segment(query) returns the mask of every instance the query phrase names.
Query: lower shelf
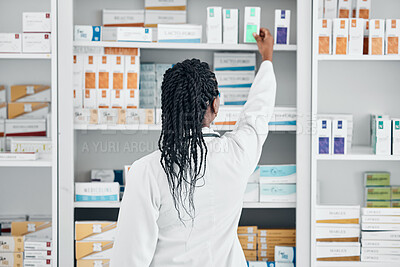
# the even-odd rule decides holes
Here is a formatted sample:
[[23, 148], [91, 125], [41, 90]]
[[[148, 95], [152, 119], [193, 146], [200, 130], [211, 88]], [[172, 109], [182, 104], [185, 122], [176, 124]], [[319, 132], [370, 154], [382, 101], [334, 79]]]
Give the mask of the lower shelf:
[[393, 262], [318, 262], [314, 265], [317, 267], [398, 267], [400, 266], [399, 263]]
[[[247, 202], [243, 204], [243, 208], [296, 208], [296, 203], [267, 203], [251, 202]], [[75, 202], [74, 204], [75, 208], [119, 208], [120, 206], [120, 202]]]
[[0, 163], [0, 167], [51, 167], [52, 165], [51, 155], [47, 155], [45, 154], [39, 156], [39, 159], [35, 160], [1, 160]]
[[396, 155], [377, 155], [373, 154], [373, 150], [371, 147], [367, 146], [355, 146], [350, 149], [349, 150], [348, 154], [342, 155], [318, 155], [315, 157], [319, 160], [365, 160], [386, 161], [400, 161], [400, 156]]

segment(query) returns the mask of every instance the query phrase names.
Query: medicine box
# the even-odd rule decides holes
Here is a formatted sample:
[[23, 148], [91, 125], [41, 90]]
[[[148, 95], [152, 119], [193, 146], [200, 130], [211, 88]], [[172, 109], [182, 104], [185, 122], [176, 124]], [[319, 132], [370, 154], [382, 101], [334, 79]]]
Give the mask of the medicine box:
[[144, 5], [146, 10], [186, 10], [187, 2], [187, 0], [171, 0], [167, 1], [163, 0], [145, 0]]
[[341, 18], [351, 18], [352, 8], [352, 1], [354, 0], [338, 0], [338, 17]]
[[326, 54], [328, 55], [332, 53], [332, 20], [330, 19], [319, 19], [318, 24], [318, 48], [319, 54]]
[[218, 115], [214, 121], [214, 125], [235, 125], [237, 121], [239, 118], [242, 108], [230, 106], [228, 109], [228, 107], [219, 110], [219, 114]]
[[8, 119], [46, 119], [49, 113], [49, 103], [45, 102], [11, 102], [13, 103], [8, 103]]
[[26, 240], [24, 244], [24, 250], [27, 251], [47, 251], [52, 250], [52, 243], [50, 239], [48, 240], [39, 240], [33, 239], [31, 240]]
[[274, 38], [275, 40], [275, 44], [284, 44], [288, 45], [289, 43], [290, 31], [290, 21], [291, 11], [289, 10], [275, 10], [275, 34]]
[[238, 88], [222, 88], [219, 90], [220, 94], [220, 104], [223, 105], [235, 105], [233, 106], [240, 105], [244, 105], [247, 101], [248, 96], [250, 89], [251, 88], [236, 89]]
[[238, 226], [237, 230], [237, 234], [256, 234], [258, 229], [258, 227], [256, 226]]
[[81, 25], [75, 25], [74, 28], [74, 40], [77, 41], [101, 41], [102, 39], [102, 28], [101, 26]]
[[330, 119], [318, 119], [317, 124], [318, 147], [318, 154], [332, 154], [332, 123]]
[[373, 152], [377, 155], [391, 155], [391, 135], [392, 137], [391, 128], [392, 130], [391, 120], [382, 118], [383, 119], [375, 119], [376, 123], [374, 123], [375, 127], [374, 126], [375, 130], [373, 136]]
[[85, 89], [84, 92], [84, 96], [83, 105], [85, 109], [93, 109], [98, 107], [97, 98], [98, 90], [92, 89]]
[[315, 233], [317, 241], [330, 241], [328, 242], [351, 240], [358, 241], [360, 236], [360, 224], [340, 224], [320, 223], [316, 224], [316, 231]]
[[99, 89], [97, 90], [89, 89], [87, 90], [92, 91], [88, 93], [97, 93], [97, 107], [92, 106], [91, 108], [97, 108], [105, 109], [110, 108], [111, 104], [111, 89]]
[[49, 33], [24, 33], [23, 35], [22, 48], [22, 52], [25, 53], [50, 53], [51, 51], [51, 34]]
[[87, 259], [110, 259], [110, 258], [112, 254], [113, 241], [77, 241], [75, 244], [75, 249], [76, 260]]
[[98, 78], [97, 80], [98, 74], [98, 69], [100, 57], [101, 56], [88, 54], [84, 56], [83, 60], [84, 80], [84, 88], [87, 89], [97, 89], [98, 87]]
[[217, 79], [219, 88], [247, 88], [251, 87], [252, 84], [255, 76], [255, 71], [215, 71], [216, 79]]
[[139, 106], [139, 90], [137, 89], [126, 89], [125, 92], [125, 102], [124, 106], [128, 109], [137, 109]]
[[316, 251], [316, 255], [317, 261], [325, 260], [329, 260], [333, 261], [337, 260], [346, 261], [344, 260], [351, 261], [355, 261], [360, 260], [361, 252], [361, 248], [360, 243], [356, 242], [317, 242]]
[[117, 223], [109, 221], [75, 221], [75, 241], [112, 241], [115, 239]]
[[384, 53], [384, 49], [385, 29], [385, 20], [375, 19], [371, 20], [370, 19], [369, 32], [369, 55], [383, 55]]
[[112, 89], [124, 89], [125, 79], [126, 81], [125, 72], [125, 60], [124, 56], [118, 55], [109, 55], [110, 67], [111, 71]]
[[365, 201], [365, 207], [370, 208], [390, 208], [391, 206], [391, 202], [389, 201]]
[[52, 260], [50, 259], [24, 259], [24, 266], [37, 267], [47, 267], [47, 266], [51, 267], [52, 265]]
[[52, 143], [51, 139], [47, 138], [37, 137], [23, 137], [19, 138], [10, 138], [11, 140], [11, 147], [10, 151], [13, 152], [27, 152], [46, 153], [51, 153], [52, 151]]
[[296, 202], [296, 184], [265, 184], [261, 183], [260, 186], [260, 202]]
[[337, 12], [338, 4], [338, 0], [324, 0], [324, 18], [333, 19], [337, 18]]
[[51, 16], [49, 12], [23, 12], [22, 15], [22, 24], [23, 32], [25, 33], [29, 32], [44, 33], [50, 33], [51, 31]]
[[259, 174], [259, 182], [261, 183], [272, 184], [292, 184], [296, 183], [296, 165], [292, 164], [293, 165], [262, 165], [258, 166], [255, 172]]
[[259, 202], [259, 184], [257, 183], [248, 183], [246, 187], [246, 188], [243, 201], [246, 202]]
[[215, 71], [254, 71], [256, 63], [256, 53], [225, 53], [215, 52], [214, 55], [214, 59], [213, 63]]
[[349, 55], [363, 55], [363, 51], [364, 33], [364, 23], [365, 23], [363, 19], [358, 19], [352, 18], [354, 19], [350, 19], [349, 32]]
[[115, 10], [103, 9], [102, 12], [102, 23], [103, 27], [143, 27], [144, 25], [145, 19], [144, 10]]
[[96, 183], [75, 183], [75, 201], [112, 201], [119, 202], [119, 183], [113, 182], [115, 183], [100, 183], [94, 182]]
[[84, 88], [84, 78], [83, 65], [84, 55], [73, 55], [73, 88], [77, 90], [80, 90]]
[[371, 4], [371, 0], [354, 0], [352, 1], [356, 2], [356, 18], [358, 18], [369, 19], [370, 17]]
[[0, 33], [0, 53], [21, 53], [22, 51], [22, 34], [18, 33]]
[[81, 109], [75, 108], [74, 111], [74, 123], [77, 124], [97, 124], [98, 122], [98, 109], [87, 109], [89, 108]]
[[24, 250], [24, 237], [20, 236], [0, 236], [0, 253], [7, 252], [23, 252]]
[[103, 30], [102, 40], [105, 41], [119, 41], [128, 42], [126, 41], [135, 42], [152, 42], [152, 29], [150, 28], [132, 27], [104, 27]]
[[98, 61], [99, 65], [98, 66], [98, 88], [101, 89], [108, 89], [112, 88], [112, 78], [110, 77], [111, 71], [111, 56], [107, 55], [101, 55]]
[[158, 42], [165, 43], [201, 43], [202, 37], [202, 25], [198, 25], [186, 24], [182, 25], [168, 24], [158, 24]]
[[139, 78], [138, 78], [140, 71], [140, 61], [139, 57], [131, 56], [125, 56], [125, 70], [126, 84], [123, 88], [130, 89], [138, 89], [139, 87]]
[[360, 206], [346, 206], [320, 205], [316, 207], [316, 223], [320, 224], [324, 223], [333, 224], [359, 224], [360, 220]]
[[367, 187], [365, 190], [365, 200], [368, 201], [390, 201], [391, 199], [391, 187]]
[[11, 229], [11, 235], [14, 236], [24, 236], [27, 241], [28, 237], [30, 239], [47, 239], [51, 240], [52, 238], [52, 222], [50, 221], [26, 221], [22, 222], [12, 222]]
[[400, 41], [399, 43], [400, 35], [400, 20], [398, 19], [387, 19], [386, 22], [386, 48], [385, 50], [387, 55], [398, 55], [400, 50]]
[[125, 103], [125, 90], [116, 89], [112, 89], [111, 92], [111, 108], [116, 108], [120, 109], [120, 108], [124, 109], [126, 108]]
[[364, 186], [369, 187], [386, 186], [390, 186], [390, 173], [388, 172], [368, 172], [364, 173]]
[[400, 208], [400, 201], [391, 201], [391, 206], [389, 207], [396, 208]]
[[369, 33], [370, 21], [368, 20], [364, 20], [364, 33], [363, 50], [363, 55], [368, 55], [369, 53]]
[[253, 33], [259, 34], [260, 30], [261, 7], [245, 7], [244, 22], [244, 42], [247, 43], [256, 43], [256, 41], [253, 35]]
[[155, 118], [154, 109], [137, 109], [131, 108], [133, 109], [127, 109], [126, 112], [126, 124], [154, 124], [155, 122]]
[[110, 266], [110, 259], [97, 259], [95, 260], [77, 260], [77, 267], [96, 267], [96, 263], [97, 264], [100, 266]]
[[347, 154], [347, 120], [335, 119], [332, 122], [332, 145], [333, 154]]
[[16, 120], [12, 119], [13, 120], [5, 120], [5, 132], [6, 136], [10, 137], [15, 136], [46, 136], [47, 133], [46, 128], [46, 121], [45, 119], [35, 120], [30, 120], [32, 119], [26, 120], [20, 119]]
[[15, 267], [20, 267], [24, 266], [24, 264], [23, 253], [21, 252], [16, 253], [8, 252], [0, 252], [0, 266], [4, 266], [6, 267], [10, 266], [12, 267], [17, 266]]
[[52, 250], [34, 251], [29, 250], [24, 252], [24, 259], [44, 260], [48, 259], [52, 259]]
[[99, 124], [110, 125], [116, 125], [118, 122], [119, 112], [123, 110], [119, 109], [113, 109], [103, 108], [99, 108], [98, 111], [99, 116], [98, 117], [98, 122]]
[[333, 54], [338, 55], [347, 55], [348, 53], [348, 45], [349, 25], [349, 20], [347, 19], [333, 19]]
[[187, 14], [186, 10], [146, 10], [145, 13], [145, 26], [148, 27], [157, 27], [158, 24], [186, 24], [187, 22]]
[[51, 91], [50, 86], [42, 85], [12, 85], [10, 88], [10, 98], [11, 102], [50, 102], [51, 100]]
[[216, 7], [212, 6], [214, 7], [207, 7], [207, 21], [206, 25], [207, 43], [217, 43], [221, 44], [222, 42], [222, 7]]
[[223, 43], [226, 44], [236, 44], [238, 43], [239, 19], [239, 10], [237, 9], [223, 9]]
[[296, 249], [295, 247], [281, 246], [275, 246], [275, 258], [274, 260], [278, 262], [295, 262], [296, 258]]
[[400, 155], [400, 119], [392, 119], [392, 155]]
[[391, 189], [391, 200], [394, 201], [400, 201], [400, 186], [392, 186]]

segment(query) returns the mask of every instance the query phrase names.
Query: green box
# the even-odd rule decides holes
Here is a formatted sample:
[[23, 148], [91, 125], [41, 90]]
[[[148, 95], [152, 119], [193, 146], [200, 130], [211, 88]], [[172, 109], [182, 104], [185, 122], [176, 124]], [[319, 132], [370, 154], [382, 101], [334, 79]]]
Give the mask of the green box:
[[390, 173], [388, 172], [366, 172], [364, 175], [364, 183], [366, 187], [386, 186], [390, 186]]
[[392, 186], [391, 189], [391, 197], [392, 201], [400, 201], [400, 186]]
[[389, 201], [367, 201], [365, 206], [368, 208], [390, 208], [391, 206], [391, 202]]
[[392, 201], [391, 203], [391, 207], [394, 208], [400, 208], [400, 201]]
[[391, 187], [367, 187], [365, 193], [365, 197], [366, 201], [390, 201], [391, 199]]

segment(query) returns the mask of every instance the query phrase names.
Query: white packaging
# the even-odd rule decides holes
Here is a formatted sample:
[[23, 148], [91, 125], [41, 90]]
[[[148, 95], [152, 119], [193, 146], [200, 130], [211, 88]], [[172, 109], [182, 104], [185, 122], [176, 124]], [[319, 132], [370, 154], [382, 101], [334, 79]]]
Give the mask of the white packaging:
[[111, 104], [111, 89], [98, 89], [97, 92], [97, 107], [100, 108], [105, 109], [110, 108]]
[[274, 260], [278, 262], [286, 262], [290, 263], [295, 262], [296, 256], [296, 249], [295, 247], [283, 246], [275, 246], [275, 256]]
[[392, 155], [400, 155], [400, 119], [392, 119]]
[[167, 43], [202, 43], [202, 25], [198, 25], [186, 24], [182, 25], [166, 24], [158, 24], [158, 42]]
[[97, 124], [98, 122], [98, 109], [75, 109], [74, 112], [74, 123], [77, 124]]
[[50, 110], [50, 106], [49, 103], [45, 102], [9, 102], [8, 105], [8, 118], [11, 119], [43, 119], [47, 118]]
[[377, 248], [381, 247], [386, 248], [399, 248], [400, 246], [400, 241], [381, 240], [367, 240], [363, 238], [361, 240], [362, 247], [365, 248]]
[[338, 0], [338, 17], [341, 18], [351, 18], [352, 10], [352, 1], [354, 0]]
[[360, 248], [360, 243], [356, 242], [317, 242], [316, 251], [316, 255], [317, 259], [320, 258], [330, 258], [347, 257], [360, 256], [361, 254]]
[[332, 119], [332, 153], [335, 154], [347, 154], [347, 120], [338, 119], [334, 119], [333, 121]]
[[373, 142], [373, 150], [376, 155], [391, 155], [391, 145], [392, 147], [391, 138], [391, 128], [392, 128], [390, 119], [377, 119], [375, 125], [375, 134]]
[[257, 183], [248, 183], [246, 187], [246, 188], [243, 200], [245, 202], [259, 202], [259, 184]]
[[110, 259], [113, 253], [112, 254], [113, 241], [78, 241], [75, 243], [76, 249], [76, 259], [79, 260], [86, 259], [84, 260]]
[[138, 89], [139, 87], [139, 83], [140, 63], [140, 59], [139, 57], [131, 56], [125, 56], [125, 74], [126, 80], [125, 78], [126, 85], [124, 85], [124, 88], [129, 89]]
[[297, 178], [296, 171], [296, 165], [293, 164], [289, 165], [261, 165], [257, 167], [253, 175], [258, 175], [259, 178], [257, 179], [260, 183], [273, 184], [292, 184], [296, 183]]
[[213, 63], [215, 72], [216, 71], [254, 71], [256, 63], [256, 53], [227, 53], [215, 52], [214, 55], [214, 59]]
[[143, 27], [145, 19], [144, 14], [144, 10], [115, 10], [103, 9], [102, 12], [102, 23], [104, 27], [110, 27], [108, 26], [119, 27]]
[[383, 224], [375, 223], [365, 223], [363, 224], [362, 225], [362, 230], [367, 231], [400, 231], [400, 224], [396, 223], [394, 224], [393, 222], [392, 224], [388, 223]]
[[29, 32], [50, 33], [51, 31], [51, 16], [49, 12], [23, 12], [22, 15], [22, 25], [23, 31], [24, 33]]
[[232, 106], [228, 107], [224, 107], [219, 109], [219, 111], [218, 115], [213, 122], [215, 126], [216, 125], [228, 125], [232, 126], [236, 124], [237, 120], [239, 119], [242, 108], [243, 107], [235, 107]]
[[48, 267], [52, 266], [52, 260], [50, 259], [24, 259], [24, 267]]
[[318, 154], [332, 154], [332, 121], [329, 119], [318, 119], [317, 124], [317, 128], [318, 148]]
[[163, 10], [171, 10], [169, 9], [178, 10], [185, 10], [187, 5], [187, 0], [167, 0], [169, 1], [161, 0], [145, 0], [144, 5], [146, 9], [153, 9], [158, 10], [156, 9]]
[[126, 108], [125, 103], [125, 94], [126, 96], [125, 90], [120, 90], [112, 89], [111, 92], [111, 107], [114, 108], [120, 108], [124, 109]]
[[319, 19], [318, 24], [318, 48], [319, 54], [325, 54], [329, 55], [332, 54], [332, 20], [330, 19]]
[[400, 36], [400, 19], [387, 19], [386, 22], [386, 50], [385, 48], [386, 54], [397, 55], [400, 53], [400, 41], [399, 43]]
[[215, 71], [216, 79], [217, 79], [219, 88], [247, 88], [251, 87], [253, 81], [255, 76], [255, 71]]
[[42, 85], [12, 85], [10, 88], [10, 98], [11, 102], [50, 102], [51, 100], [51, 90], [50, 86]]
[[324, 18], [333, 19], [337, 18], [337, 12], [338, 4], [338, 0], [324, 0]]
[[101, 41], [102, 39], [102, 28], [101, 26], [81, 25], [75, 25], [74, 28], [74, 40], [77, 41]]
[[362, 223], [400, 223], [400, 216], [369, 216], [363, 215], [362, 218]]
[[[362, 215], [379, 216], [400, 216], [400, 209], [396, 208], [362, 208], [361, 211], [362, 211]], [[399, 233], [400, 235], [400, 232]], [[400, 241], [400, 238], [399, 239]]]
[[51, 153], [52, 151], [52, 143], [51, 139], [47, 138], [35, 137], [26, 137], [22, 138], [10, 138], [11, 142], [11, 152], [27, 152], [46, 153]]
[[291, 11], [289, 10], [275, 10], [275, 37], [274, 35], [275, 44], [283, 44], [288, 45], [289, 43], [290, 31], [290, 21]]
[[145, 26], [148, 27], [157, 27], [158, 24], [183, 24], [187, 23], [187, 14], [186, 10], [145, 10]]
[[154, 109], [137, 109], [129, 108], [131, 109], [126, 109], [126, 123], [127, 125], [136, 124], [142, 124], [140, 125], [149, 124], [155, 124], [155, 114]]
[[119, 193], [120, 187], [118, 182], [110, 183], [101, 183], [95, 182], [93, 183], [75, 183], [75, 201], [112, 201], [119, 202]]
[[51, 259], [52, 257], [51, 253], [53, 252], [50, 250], [35, 251], [29, 250], [25, 250], [24, 253], [24, 259], [37, 259], [42, 260]]
[[238, 105], [242, 106], [246, 103], [250, 89], [251, 88], [239, 88], [241, 89], [235, 88], [222, 88], [219, 90], [220, 94], [220, 104], [223, 105], [232, 105], [236, 106]]
[[125, 92], [125, 102], [124, 106], [128, 109], [137, 108], [139, 107], [139, 90], [137, 89], [126, 89]]
[[385, 20], [373, 19], [374, 20], [370, 20], [369, 31], [369, 55], [382, 55], [384, 54], [384, 50], [385, 28]]
[[8, 152], [2, 152], [4, 153], [0, 153], [0, 160], [12, 161], [15, 160], [37, 160], [38, 158], [38, 154], [34, 152], [18, 152], [14, 153]]
[[84, 64], [83, 63], [85, 55], [73, 55], [73, 88], [78, 90], [82, 90], [84, 87], [84, 67], [83, 69]]
[[259, 34], [260, 30], [261, 11], [261, 7], [245, 7], [244, 22], [244, 43], [256, 43], [256, 41], [253, 35], [253, 33]]
[[84, 90], [80, 89], [74, 89], [73, 92], [73, 107], [76, 108], [83, 108], [83, 96]]
[[109, 55], [102, 55], [99, 57], [98, 64], [98, 88], [101, 89], [108, 89], [112, 88], [112, 80], [110, 76], [111, 70], [111, 56]]
[[84, 96], [83, 104], [85, 109], [93, 109], [98, 107], [97, 102], [97, 98], [98, 90], [94, 89], [85, 89]]
[[318, 7], [318, 19], [320, 19], [324, 18], [324, 0], [319, 0], [317, 1]]
[[99, 64], [98, 61], [100, 60], [100, 56], [96, 55], [85, 54], [83, 60], [84, 81], [84, 88], [87, 89], [97, 89], [98, 87], [98, 78], [97, 80], [98, 74], [98, 68]]
[[400, 241], [400, 231], [395, 231], [379, 232], [375, 232], [363, 231], [362, 234], [362, 240], [385, 240], [396, 241]]
[[362, 254], [361, 257], [361, 261], [364, 262], [376, 262], [377, 264], [384, 263], [391, 263], [389, 262], [398, 263], [400, 260], [400, 256], [398, 255], [368, 255]]
[[125, 74], [125, 63], [124, 56], [116, 55], [109, 55], [110, 64], [111, 74], [112, 85], [111, 89], [124, 89], [125, 79], [126, 79]]
[[206, 25], [207, 43], [216, 43], [221, 44], [222, 42], [222, 7], [207, 7], [207, 21]]
[[359, 238], [360, 236], [360, 225], [356, 224], [337, 224], [321, 223], [317, 223], [315, 229], [315, 233], [316, 239], [338, 239]]
[[260, 184], [260, 202], [296, 202], [296, 184]]
[[12, 119], [10, 120], [5, 120], [5, 130], [6, 136], [10, 137], [15, 136], [46, 136], [46, 121], [45, 119], [35, 120], [16, 120]]
[[237, 44], [238, 42], [239, 22], [239, 13], [238, 9], [223, 9], [223, 43], [226, 44]]
[[364, 33], [364, 25], [365, 23], [363, 19], [358, 19], [352, 18], [354, 19], [350, 19], [349, 30], [349, 46], [348, 51], [349, 49], [349, 55], [363, 55], [363, 51]]
[[150, 28], [132, 27], [104, 27], [103, 29], [102, 40], [105, 41], [113, 41], [134, 42], [152, 42], [152, 29]]
[[0, 33], [0, 53], [21, 53], [22, 51], [22, 34], [18, 33]]
[[116, 125], [118, 121], [118, 116], [120, 109], [115, 109], [102, 108], [98, 109], [98, 122], [99, 124], [110, 125]]
[[349, 20], [347, 19], [333, 19], [333, 54], [338, 55], [347, 55], [348, 53], [348, 44], [349, 26], [348, 28]]
[[356, 1], [356, 18], [358, 18], [369, 19], [370, 17], [371, 4], [371, 0], [354, 0], [352, 1]]
[[360, 206], [343, 206], [324, 205], [320, 205], [316, 207], [316, 216], [315, 214], [316, 223], [334, 223], [332, 222], [338, 223], [355, 224], [359, 224], [360, 216]]

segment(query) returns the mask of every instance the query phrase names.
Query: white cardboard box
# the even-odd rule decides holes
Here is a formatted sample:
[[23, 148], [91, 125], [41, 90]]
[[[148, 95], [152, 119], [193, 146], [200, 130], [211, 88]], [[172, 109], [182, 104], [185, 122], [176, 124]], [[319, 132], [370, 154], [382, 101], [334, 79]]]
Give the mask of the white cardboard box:
[[370, 20], [369, 31], [369, 55], [382, 55], [384, 54], [385, 42], [384, 43], [385, 37], [385, 20], [379, 19], [372, 19], [374, 20]]
[[218, 86], [221, 88], [247, 88], [251, 87], [253, 81], [255, 76], [255, 71], [215, 71], [216, 78], [218, 82]]
[[256, 43], [256, 41], [253, 35], [253, 33], [255, 33], [259, 34], [260, 30], [261, 11], [261, 7], [245, 7], [244, 22], [244, 43]]
[[260, 184], [260, 202], [296, 202], [296, 184]]
[[316, 232], [315, 234], [317, 239], [348, 238], [359, 238], [360, 236], [360, 225], [356, 224], [335, 224], [321, 223], [317, 223], [315, 228]]
[[364, 25], [365, 23], [363, 19], [358, 19], [352, 18], [354, 19], [350, 19], [349, 30], [349, 55], [362, 55], [363, 53], [364, 32]]
[[222, 42], [222, 7], [218, 7], [214, 6], [212, 7], [207, 7], [207, 26], [206, 30], [207, 38], [207, 43], [216, 43], [221, 44]]
[[24, 267], [26, 266], [33, 267], [51, 267], [52, 265], [52, 260], [50, 259], [24, 259]]
[[348, 136], [347, 133], [347, 120], [338, 119], [334, 119], [332, 122], [332, 153], [335, 154], [347, 154], [347, 140]]
[[187, 0], [171, 0], [167, 1], [163, 0], [145, 0], [144, 4], [146, 9], [154, 9], [167, 10], [171, 9], [176, 10], [185, 10], [187, 5]]
[[391, 145], [392, 147], [391, 140], [391, 130], [392, 128], [390, 119], [377, 119], [375, 125], [376, 129], [375, 130], [375, 134], [373, 142], [373, 150], [376, 155], [391, 155]]
[[119, 111], [122, 109], [103, 108], [99, 108], [98, 111], [99, 124], [111, 125], [115, 125], [118, 123], [118, 119]]
[[236, 44], [238, 43], [239, 19], [239, 10], [237, 9], [223, 9], [223, 43], [226, 44]]
[[23, 12], [22, 17], [22, 25], [23, 31], [24, 33], [29, 32], [50, 33], [51, 31], [51, 16], [50, 12]]
[[329, 55], [332, 54], [332, 20], [330, 19], [319, 19], [318, 24], [318, 48], [319, 54], [325, 54]]
[[290, 31], [290, 23], [291, 11], [289, 10], [275, 10], [275, 35], [274, 40], [275, 38], [275, 44], [283, 44], [288, 45], [289, 43]]
[[111, 90], [113, 89], [97, 89], [97, 107], [99, 108], [106, 109], [110, 108], [111, 104]]
[[94, 109], [98, 107], [97, 100], [98, 89], [85, 89], [84, 92], [84, 97], [83, 104], [85, 109]]
[[262, 165], [258, 166], [255, 172], [258, 173], [259, 177], [259, 182], [261, 183], [272, 184], [295, 184], [297, 180], [296, 168], [296, 164], [284, 165], [286, 164], [282, 164], [280, 165]]
[[116, 234], [116, 229], [117, 223], [112, 221], [75, 221], [75, 240], [80, 241], [103, 241], [101, 240], [110, 241], [114, 241]]
[[354, 0], [352, 1], [356, 2], [356, 18], [358, 18], [369, 19], [370, 17], [371, 4], [371, 0]]
[[139, 107], [139, 89], [125, 89], [125, 102], [124, 106], [128, 109], [137, 108]]
[[10, 138], [11, 142], [11, 152], [27, 152], [46, 153], [51, 153], [52, 151], [52, 142], [50, 138], [32, 137], [22, 137], [20, 138]]
[[84, 87], [84, 72], [83, 67], [84, 55], [83, 55], [77, 54], [79, 55], [73, 55], [73, 88], [76, 89], [83, 89]]
[[187, 14], [186, 10], [145, 10], [145, 26], [148, 27], [157, 27], [158, 24], [183, 24], [187, 23]]
[[215, 71], [245, 71], [243, 70], [250, 71], [254, 71], [256, 64], [256, 53], [236, 53], [218, 52], [214, 53], [214, 58], [213, 63]]
[[348, 53], [348, 45], [349, 25], [349, 20], [347, 19], [333, 19], [333, 54], [338, 55], [347, 55]]
[[152, 42], [152, 29], [150, 28], [132, 27], [104, 27], [103, 30], [102, 40], [105, 41], [113, 41], [134, 42]]
[[77, 124], [97, 124], [98, 122], [98, 109], [74, 109], [74, 123]]
[[335, 221], [339, 223], [342, 222], [346, 222], [350, 225], [352, 221], [353, 222], [359, 221], [355, 224], [359, 224], [360, 214], [360, 206], [348, 206], [340, 205], [342, 206], [324, 205], [320, 205], [316, 207], [316, 222], [319, 223], [323, 223]]
[[356, 242], [317, 242], [316, 251], [316, 255], [317, 259], [320, 258], [330, 258], [345, 257], [360, 256], [361, 254], [360, 247], [361, 249], [360, 243]]
[[23, 35], [23, 39], [22, 52], [25, 53], [51, 53], [51, 34], [49, 33], [24, 33]]
[[25, 250], [24, 253], [24, 259], [37, 259], [41, 260], [52, 259], [52, 251], [50, 250], [35, 251], [29, 250]]
[[10, 88], [10, 98], [11, 102], [50, 102], [51, 100], [51, 87], [46, 85], [37, 85], [30, 84], [26, 85], [12, 85]]
[[392, 119], [392, 155], [400, 155], [400, 119]]
[[18, 33], [0, 33], [0, 53], [21, 53], [22, 51], [22, 34]]
[[83, 98], [84, 90], [80, 89], [74, 89], [73, 92], [73, 104], [74, 108], [83, 108]]
[[102, 28], [101, 26], [81, 25], [75, 25], [74, 28], [74, 40], [77, 41], [101, 41], [102, 39]]
[[91, 54], [87, 54], [83, 57], [84, 85], [84, 89], [97, 89], [98, 87], [98, 68], [99, 64], [100, 56]]
[[338, 17], [341, 18], [351, 18], [352, 16], [352, 1], [354, 0], [339, 0], [338, 3]]
[[318, 119], [317, 123], [317, 127], [318, 147], [318, 154], [332, 154], [332, 121], [329, 119]]
[[110, 77], [112, 73], [111, 72], [111, 55], [102, 55], [99, 57], [98, 64], [98, 88], [101, 89], [108, 89], [112, 88], [112, 78]]
[[125, 74], [125, 60], [124, 56], [118, 55], [111, 55], [108, 57], [110, 61], [110, 67], [111, 71], [110, 75], [111, 75], [110, 79], [112, 80], [112, 85], [111, 89], [124, 89], [125, 79], [126, 79]]
[[387, 19], [386, 22], [386, 50], [385, 48], [386, 54], [390, 54], [397, 55], [400, 53], [400, 41], [399, 43], [400, 35], [400, 19]]
[[125, 94], [126, 96], [125, 90], [113, 89], [111, 89], [111, 107], [114, 108], [120, 108], [124, 109], [126, 108], [125, 103]]
[[139, 85], [140, 67], [140, 59], [139, 57], [131, 56], [125, 56], [125, 79], [126, 85], [125, 83], [124, 88], [129, 89], [139, 89]]
[[120, 187], [118, 182], [110, 183], [104, 183], [94, 182], [92, 183], [75, 183], [75, 201], [108, 201], [119, 202], [119, 193]]
[[114, 26], [115, 27], [122, 27], [120, 26], [129, 27], [137, 27], [144, 26], [145, 19], [144, 10], [119, 10], [103, 9], [102, 12], [102, 23], [104, 27]]
[[5, 120], [5, 131], [6, 135], [10, 137], [15, 136], [19, 136], [23, 135], [30, 136], [28, 135], [42, 136], [46, 136], [46, 121], [45, 119], [33, 120], [20, 120], [8, 119], [10, 120]]
[[158, 24], [158, 42], [165, 43], [202, 43], [202, 25], [184, 24], [185, 25], [167, 24]]
[[338, 4], [338, 0], [325, 0], [324, 3], [324, 18], [333, 19], [337, 18], [337, 12]]

